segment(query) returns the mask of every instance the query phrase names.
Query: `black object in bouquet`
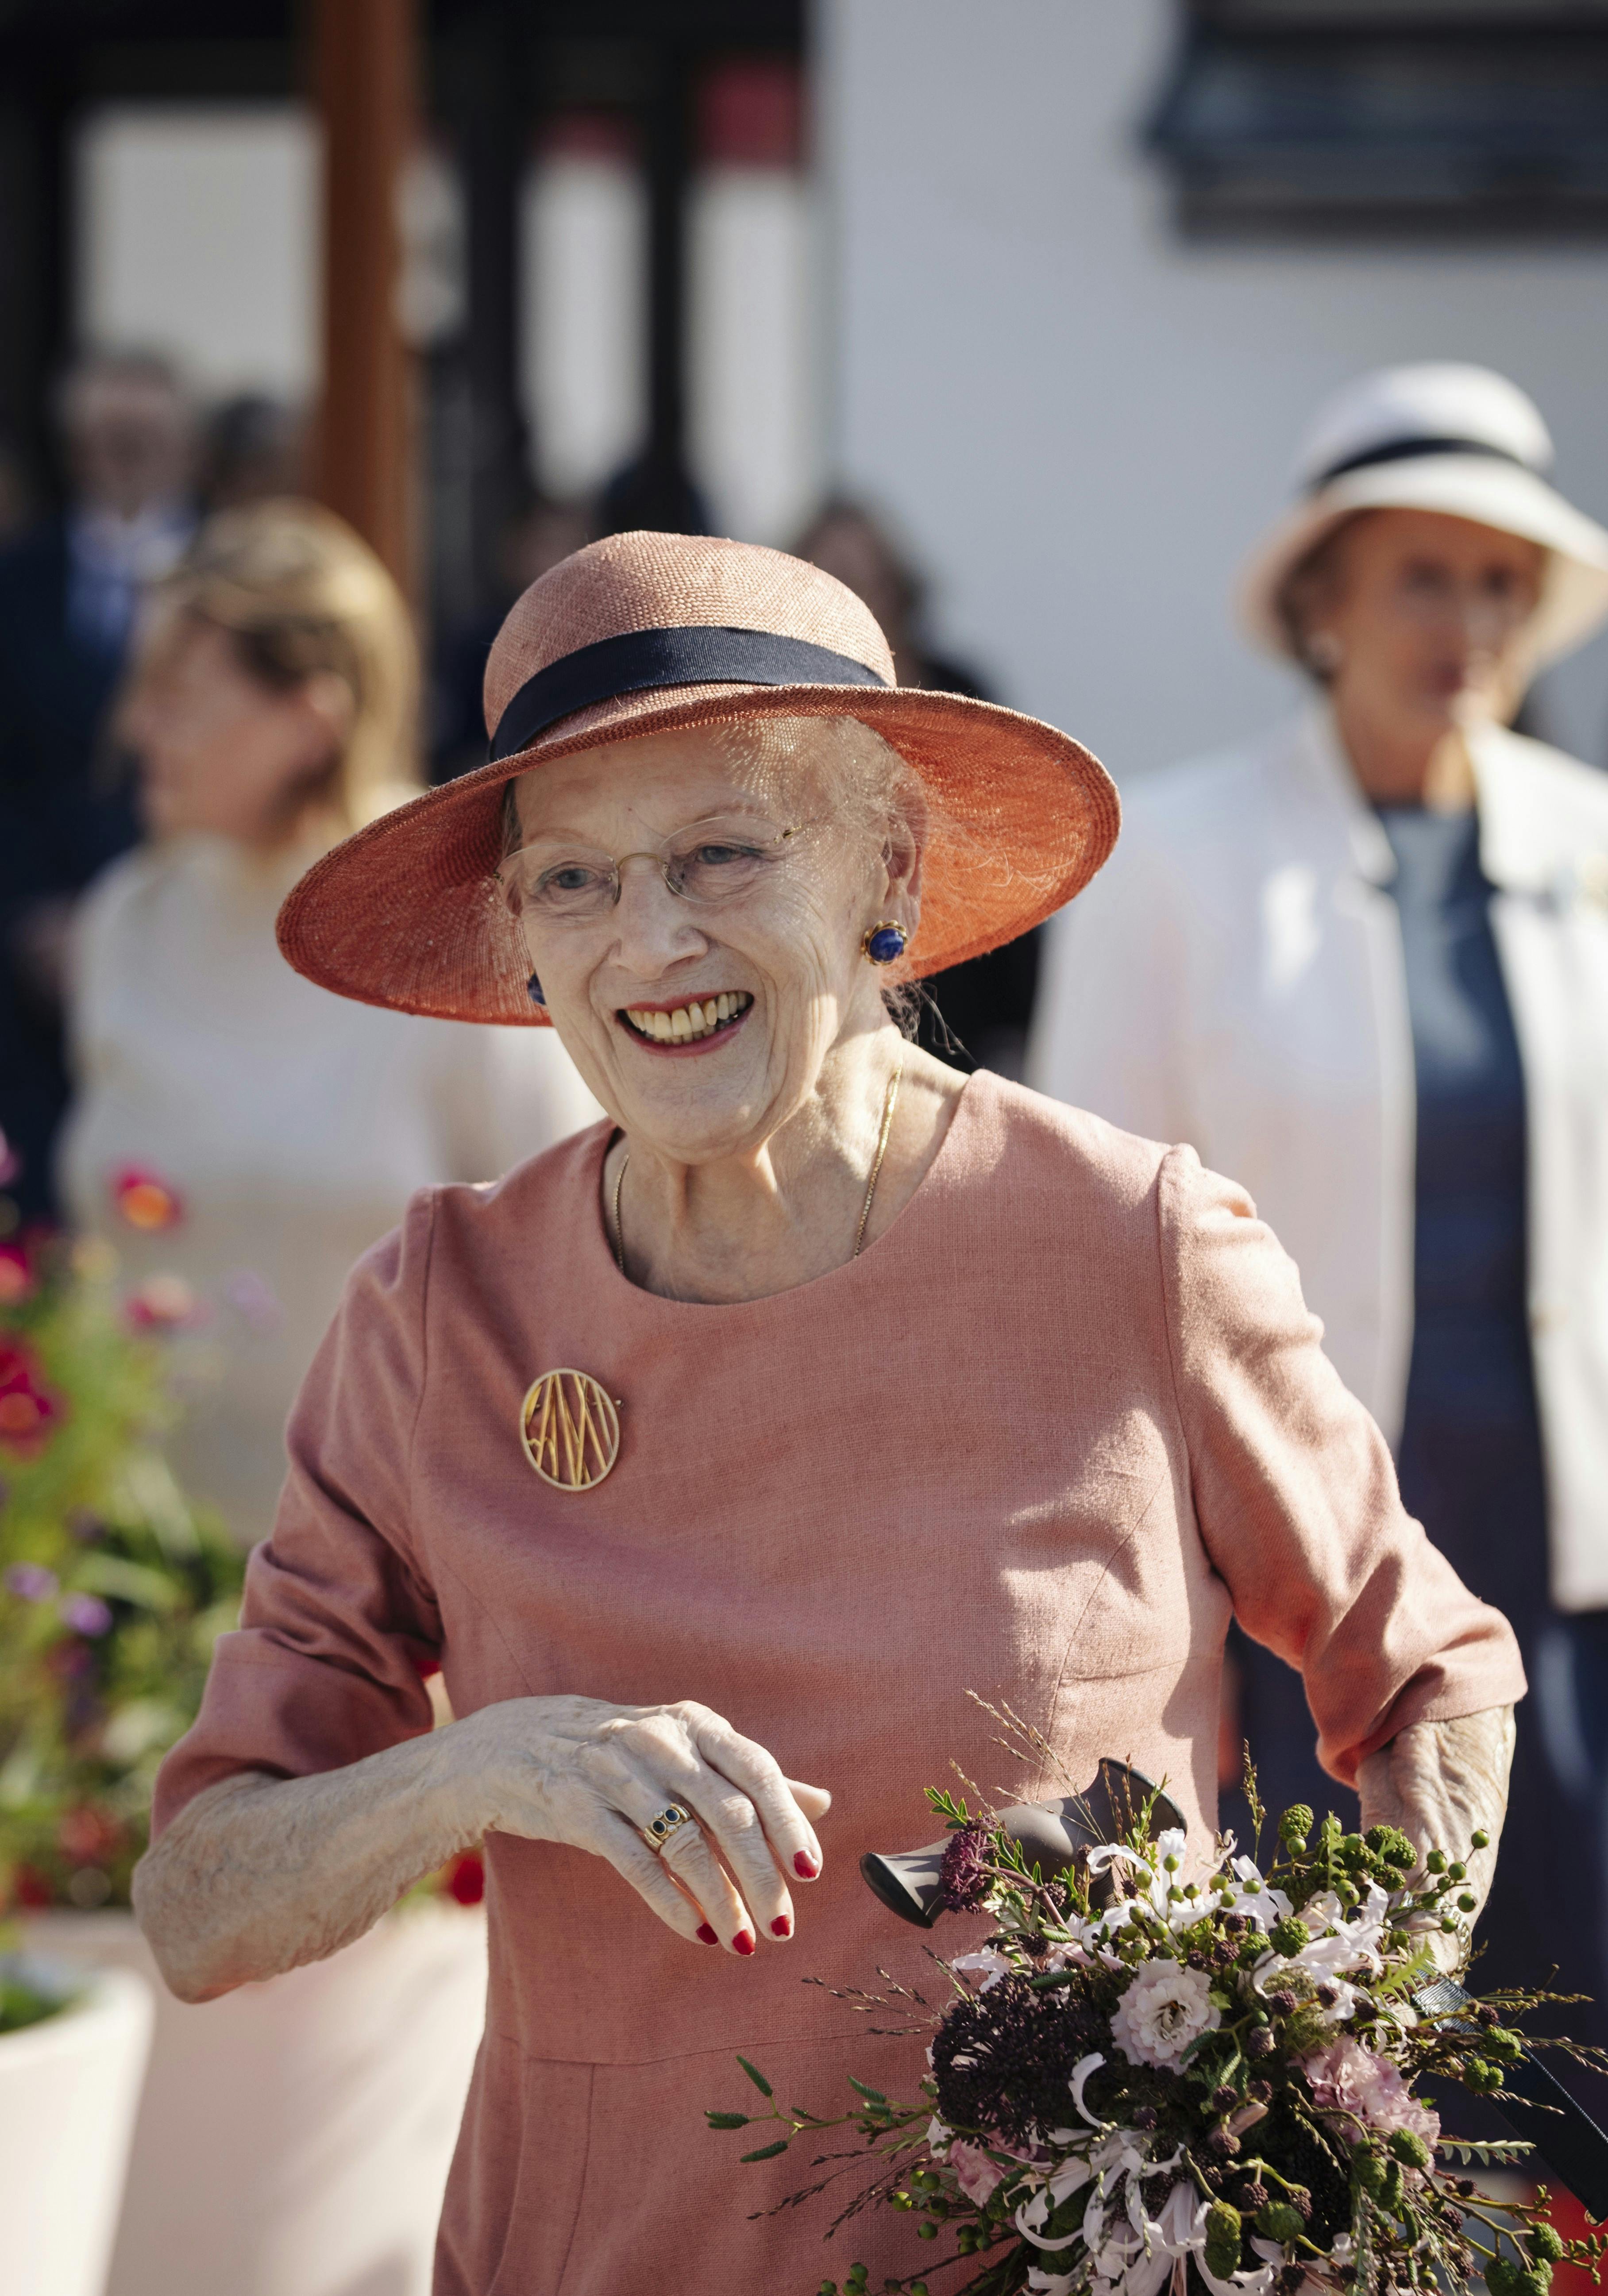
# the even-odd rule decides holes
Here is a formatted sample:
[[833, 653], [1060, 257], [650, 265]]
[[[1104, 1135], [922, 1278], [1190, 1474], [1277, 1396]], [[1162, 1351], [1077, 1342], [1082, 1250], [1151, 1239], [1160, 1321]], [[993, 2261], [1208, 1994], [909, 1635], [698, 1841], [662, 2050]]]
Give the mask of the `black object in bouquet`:
[[[1153, 1796], [1153, 1826], [1157, 1830], [1185, 1826], [1185, 1818], [1165, 1793], [1131, 1767], [1107, 1758], [1101, 1760], [1095, 1781], [1085, 1792], [1051, 1801], [1007, 1808], [992, 1820], [1049, 1879], [1071, 1865], [1081, 1850], [1122, 1839]], [[863, 1879], [883, 1904], [904, 1921], [930, 1929], [946, 1909], [941, 1896], [942, 1867], [948, 1835], [919, 1849], [893, 1855], [865, 1854], [859, 1862]]]

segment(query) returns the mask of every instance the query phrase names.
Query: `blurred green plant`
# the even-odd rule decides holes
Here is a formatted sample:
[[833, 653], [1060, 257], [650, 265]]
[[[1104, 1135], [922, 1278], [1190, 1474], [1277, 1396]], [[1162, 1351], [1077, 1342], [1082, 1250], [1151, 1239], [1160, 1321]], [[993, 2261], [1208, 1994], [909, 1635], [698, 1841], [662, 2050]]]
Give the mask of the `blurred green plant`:
[[216, 1636], [235, 1625], [245, 1561], [217, 1518], [188, 1504], [162, 1456], [160, 1439], [176, 1417], [160, 1328], [118, 1292], [116, 1254], [105, 1243], [16, 1236], [0, 1242], [0, 1914], [63, 1904], [86, 1909], [127, 1904], [131, 1873], [146, 1843], [152, 1785], [160, 1759], [195, 1718]]
[[22, 1939], [19, 1923], [0, 1921], [0, 2037], [19, 2031], [38, 2023], [69, 2007], [81, 1997], [82, 1986], [43, 1981], [40, 1973], [21, 1951]]

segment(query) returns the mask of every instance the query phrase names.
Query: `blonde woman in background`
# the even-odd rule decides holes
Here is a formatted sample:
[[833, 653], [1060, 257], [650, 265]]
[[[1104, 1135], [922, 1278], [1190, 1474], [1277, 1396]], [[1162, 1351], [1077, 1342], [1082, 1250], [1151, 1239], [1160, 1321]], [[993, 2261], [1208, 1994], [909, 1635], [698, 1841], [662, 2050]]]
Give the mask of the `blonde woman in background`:
[[282, 499], [217, 515], [156, 596], [119, 713], [120, 736], [137, 757], [146, 842], [101, 876], [79, 913], [71, 1013], [77, 1095], [60, 1152], [62, 1194], [77, 1226], [115, 1241], [142, 1313], [182, 1326], [182, 1361], [196, 1395], [175, 1444], [176, 1464], [194, 1495], [217, 1504], [244, 1544], [267, 1535], [284, 1469], [283, 1421], [355, 1259], [398, 1220], [415, 1190], [447, 1180], [488, 1181], [594, 1118], [595, 1108], [551, 1032], [459, 1027], [338, 999], [293, 974], [274, 943], [275, 910], [311, 859], [416, 790], [414, 646], [404, 600], [377, 559], [340, 520], [312, 504]]

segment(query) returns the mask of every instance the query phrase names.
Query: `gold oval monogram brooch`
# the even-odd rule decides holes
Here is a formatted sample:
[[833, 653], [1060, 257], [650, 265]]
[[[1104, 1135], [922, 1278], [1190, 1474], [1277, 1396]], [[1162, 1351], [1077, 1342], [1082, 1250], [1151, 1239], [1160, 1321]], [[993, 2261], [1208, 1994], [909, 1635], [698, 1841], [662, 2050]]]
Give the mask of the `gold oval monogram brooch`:
[[521, 1440], [531, 1466], [545, 1481], [556, 1488], [575, 1491], [592, 1488], [608, 1475], [619, 1456], [619, 1423], [616, 1403], [595, 1377], [567, 1366], [547, 1372], [536, 1380], [525, 1396], [521, 1414]]

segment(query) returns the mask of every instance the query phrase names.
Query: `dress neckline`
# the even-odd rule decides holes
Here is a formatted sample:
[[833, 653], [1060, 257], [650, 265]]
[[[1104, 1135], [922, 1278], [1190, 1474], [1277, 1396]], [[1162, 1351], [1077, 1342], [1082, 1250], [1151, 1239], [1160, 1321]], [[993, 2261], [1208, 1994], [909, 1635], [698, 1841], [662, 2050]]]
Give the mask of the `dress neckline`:
[[587, 1274], [602, 1287], [609, 1284], [648, 1312], [662, 1311], [671, 1316], [755, 1316], [775, 1308], [779, 1303], [820, 1295], [825, 1287], [863, 1285], [886, 1273], [888, 1247], [907, 1242], [910, 1229], [924, 1221], [929, 1205], [948, 1189], [950, 1168], [960, 1153], [957, 1137], [975, 1121], [980, 1084], [989, 1073], [980, 1070], [966, 1078], [955, 1103], [946, 1132], [924, 1176], [889, 1226], [855, 1258], [794, 1286], [743, 1301], [710, 1302], [672, 1300], [633, 1283], [619, 1267], [603, 1213], [602, 1178], [603, 1164], [619, 1128], [607, 1123], [598, 1128], [595, 1143], [583, 1167], [587, 1201], [584, 1253], [592, 1265]]

